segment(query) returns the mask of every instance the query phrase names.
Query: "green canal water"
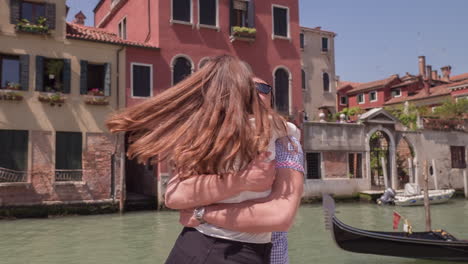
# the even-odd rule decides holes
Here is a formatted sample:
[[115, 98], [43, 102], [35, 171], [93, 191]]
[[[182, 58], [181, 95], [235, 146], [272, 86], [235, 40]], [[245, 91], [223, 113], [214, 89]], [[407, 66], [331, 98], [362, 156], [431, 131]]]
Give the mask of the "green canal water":
[[[178, 223], [178, 215], [174, 212], [139, 212], [120, 215], [75, 216], [47, 219], [0, 220], [0, 264], [49, 264], [53, 263], [74, 264], [123, 264], [133, 263], [156, 264], [163, 263], [181, 228]], [[291, 263], [357, 263], [361, 264], [372, 263], [393, 264], [408, 263], [417, 264], [430, 263], [435, 264], [444, 262], [418, 260], [348, 253], [337, 248], [332, 241], [328, 231], [324, 230], [322, 207], [318, 205], [302, 205], [289, 235], [289, 251]], [[357, 203], [337, 203], [338, 217], [344, 222], [353, 226], [373, 230], [391, 230], [393, 207], [380, 207], [374, 204]], [[456, 199], [446, 204], [431, 206], [433, 228], [444, 228], [459, 238], [468, 238], [468, 200]], [[424, 210], [421, 206], [415, 208], [397, 208], [400, 213], [411, 220], [415, 231], [424, 230]]]

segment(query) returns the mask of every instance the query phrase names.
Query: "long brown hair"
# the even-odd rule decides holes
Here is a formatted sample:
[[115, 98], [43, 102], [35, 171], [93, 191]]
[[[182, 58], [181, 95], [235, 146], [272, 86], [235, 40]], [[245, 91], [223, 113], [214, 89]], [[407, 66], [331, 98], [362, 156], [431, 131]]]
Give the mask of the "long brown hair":
[[138, 162], [145, 163], [149, 158], [153, 158], [153, 162], [171, 159], [179, 172], [185, 176], [197, 174], [221, 174], [237, 171], [245, 166], [259, 153], [266, 150], [273, 130], [282, 135], [286, 135], [285, 120], [272, 110], [267, 109], [257, 94], [252, 78], [253, 74], [240, 60], [228, 55], [222, 55], [211, 59], [198, 71], [181, 82], [150, 99], [142, 103], [126, 109], [119, 113], [112, 116], [107, 122], [107, 126], [112, 133], [121, 132], [129, 133], [131, 145], [129, 146], [127, 154], [130, 159], [137, 158]]

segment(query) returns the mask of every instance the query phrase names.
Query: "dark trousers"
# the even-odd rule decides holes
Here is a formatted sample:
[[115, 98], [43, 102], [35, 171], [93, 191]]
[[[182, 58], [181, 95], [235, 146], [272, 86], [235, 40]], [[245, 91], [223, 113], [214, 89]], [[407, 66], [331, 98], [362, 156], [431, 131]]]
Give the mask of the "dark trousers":
[[168, 264], [250, 264], [270, 264], [271, 243], [261, 244], [239, 242], [207, 236], [192, 228], [184, 228], [178, 238], [165, 263]]

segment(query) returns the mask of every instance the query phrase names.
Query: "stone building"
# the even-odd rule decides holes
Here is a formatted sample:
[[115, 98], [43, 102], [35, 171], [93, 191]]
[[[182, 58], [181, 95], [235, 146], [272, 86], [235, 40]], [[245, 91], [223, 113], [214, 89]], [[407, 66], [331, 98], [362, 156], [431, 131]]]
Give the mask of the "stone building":
[[119, 74], [125, 71], [124, 57], [119, 52], [131, 47], [154, 49], [151, 45], [123, 40], [109, 32], [83, 26], [83, 14], [78, 14], [74, 23], [65, 23], [67, 8], [63, 0], [0, 0], [0, 150], [0, 207], [32, 205], [93, 204], [113, 204], [120, 195], [120, 144], [122, 140], [109, 134], [105, 127], [105, 121], [109, 114], [124, 106], [125, 98], [118, 90], [125, 85], [125, 75]]
[[308, 120], [318, 120], [318, 113], [322, 110], [327, 113], [336, 113], [336, 86], [335, 63], [335, 47], [334, 43], [336, 34], [333, 32], [323, 30], [319, 27], [313, 28], [301, 27], [300, 39], [302, 74], [301, 72], [303, 97], [305, 114]]
[[[380, 179], [376, 179], [371, 171], [372, 147], [370, 143], [373, 136], [377, 133], [381, 134], [387, 139], [388, 151], [385, 156], [386, 163], [383, 174], [376, 177], [388, 177], [380, 181], [395, 189], [400, 189], [405, 182], [415, 182], [422, 185], [423, 179], [423, 163], [427, 160], [429, 171], [429, 188], [445, 188], [464, 189], [464, 178], [467, 174], [468, 140], [467, 131], [447, 131], [422, 128], [414, 131], [405, 130], [394, 117], [381, 108], [376, 108], [362, 115], [358, 123], [304, 122], [304, 150], [306, 157], [306, 178], [304, 192], [304, 197], [314, 197], [319, 196], [323, 193], [331, 193], [337, 195], [354, 195], [361, 191], [385, 189], [385, 184], [379, 183]], [[397, 157], [400, 150], [408, 157], [408, 152], [405, 146], [409, 146], [411, 158], [407, 163], [397, 163]], [[402, 179], [399, 174], [402, 170], [406, 170], [410, 176], [409, 179]]]

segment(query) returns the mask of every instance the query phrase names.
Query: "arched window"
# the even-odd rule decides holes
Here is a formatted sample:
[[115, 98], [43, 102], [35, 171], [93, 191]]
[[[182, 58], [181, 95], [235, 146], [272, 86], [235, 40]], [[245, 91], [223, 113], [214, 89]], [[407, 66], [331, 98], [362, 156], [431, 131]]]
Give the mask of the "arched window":
[[330, 82], [328, 73], [323, 73], [323, 86], [324, 92], [330, 92]]
[[206, 57], [202, 59], [201, 59], [199, 63], [199, 69], [201, 69], [209, 60], [210, 59]]
[[304, 90], [306, 90], [306, 79], [305, 72], [302, 68], [301, 72], [302, 88]]
[[191, 62], [187, 59], [183, 57], [179, 57], [174, 61], [173, 68], [173, 85], [174, 85], [181, 81], [192, 73], [192, 66]]
[[289, 112], [289, 73], [284, 69], [280, 68], [276, 70], [274, 75], [275, 79], [275, 107], [277, 111], [284, 114], [288, 114]]

